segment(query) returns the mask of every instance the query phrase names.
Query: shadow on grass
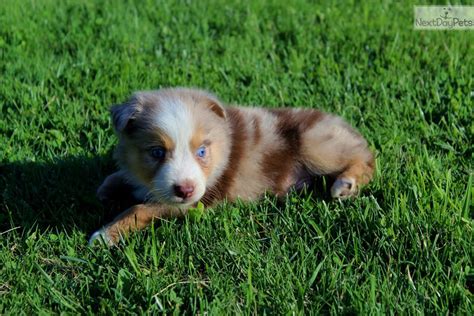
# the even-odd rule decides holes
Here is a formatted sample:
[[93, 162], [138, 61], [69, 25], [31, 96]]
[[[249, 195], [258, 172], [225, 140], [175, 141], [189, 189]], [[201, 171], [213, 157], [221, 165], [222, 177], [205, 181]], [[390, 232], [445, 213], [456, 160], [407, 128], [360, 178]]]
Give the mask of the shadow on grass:
[[114, 217], [116, 213], [104, 207], [96, 197], [96, 190], [106, 176], [113, 172], [116, 168], [110, 154], [98, 157], [74, 157], [48, 162], [21, 162], [9, 163], [0, 165], [0, 232], [18, 226], [26, 230], [34, 226], [41, 230], [45, 230], [49, 228], [56, 228], [68, 231], [74, 227], [83, 231], [87, 234]]
[[[109, 222], [117, 215], [128, 207], [120, 207], [110, 205], [104, 206], [96, 196], [96, 190], [105, 178], [117, 169], [112, 158], [112, 153], [103, 156], [89, 157], [74, 157], [46, 162], [21, 162], [9, 163], [0, 165], [0, 192], [1, 196], [0, 209], [0, 232], [16, 227], [26, 230], [34, 227], [44, 231], [51, 228], [69, 231], [73, 228], [79, 229], [88, 235], [101, 226]], [[334, 180], [324, 177], [316, 177], [310, 188], [314, 198], [330, 201], [329, 188]], [[116, 195], [126, 196], [128, 192], [120, 192]], [[284, 206], [284, 198], [279, 201]]]

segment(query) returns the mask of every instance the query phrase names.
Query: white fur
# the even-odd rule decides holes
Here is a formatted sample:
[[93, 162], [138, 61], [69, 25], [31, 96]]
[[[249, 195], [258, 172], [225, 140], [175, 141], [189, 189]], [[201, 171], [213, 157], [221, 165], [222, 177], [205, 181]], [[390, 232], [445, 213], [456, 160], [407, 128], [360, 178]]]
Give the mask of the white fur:
[[343, 178], [338, 178], [335, 182], [331, 188], [331, 195], [333, 198], [337, 198], [344, 199], [353, 196], [356, 192], [356, 180], [353, 178], [349, 177], [345, 177]]
[[110, 237], [108, 235], [105, 229], [103, 228], [93, 233], [89, 240], [89, 245], [91, 246], [95, 244], [97, 242], [99, 242], [107, 245], [110, 246], [114, 245], [114, 243]]
[[182, 198], [176, 197], [174, 193], [174, 185], [181, 185], [186, 182], [190, 182], [195, 185], [194, 192], [190, 200], [185, 202], [191, 204], [196, 202], [205, 194], [205, 177], [198, 163], [195, 158], [195, 153], [191, 151], [190, 144], [195, 126], [192, 113], [188, 107], [178, 99], [168, 99], [163, 102], [159, 112], [156, 116], [155, 122], [163, 132], [170, 137], [175, 145], [169, 161], [165, 162], [157, 174], [153, 182], [155, 186], [153, 191], [158, 200], [165, 200], [169, 202], [179, 203], [183, 202]]
[[162, 101], [159, 112], [156, 114], [155, 119], [156, 125], [172, 139], [175, 143], [177, 145], [188, 143], [191, 138], [194, 127], [194, 123], [192, 114], [187, 106], [178, 99], [170, 98]]

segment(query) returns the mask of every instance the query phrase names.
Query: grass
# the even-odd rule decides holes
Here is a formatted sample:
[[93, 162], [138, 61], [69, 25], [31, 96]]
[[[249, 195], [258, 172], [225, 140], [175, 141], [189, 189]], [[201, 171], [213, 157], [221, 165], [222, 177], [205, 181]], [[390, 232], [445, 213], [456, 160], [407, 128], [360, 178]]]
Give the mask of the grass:
[[[470, 31], [413, 31], [412, 4], [387, 1], [313, 3], [293, 0], [264, 2], [228, 1], [24, 1], [2, 0], [0, 12], [0, 314], [24, 314], [205, 313], [274, 314], [305, 313], [474, 314], [473, 165], [473, 108], [474, 33]], [[86, 246], [88, 234], [114, 216], [96, 201], [94, 192], [101, 180], [115, 169], [111, 155], [115, 142], [107, 107], [124, 100], [132, 91], [179, 85], [205, 87], [231, 103], [317, 107], [341, 115], [362, 131], [377, 154], [377, 175], [356, 200], [342, 202], [293, 193], [283, 204], [269, 197], [255, 204], [225, 204], [209, 211], [199, 220], [186, 219], [160, 223], [129, 238], [121, 247], [110, 249]]]

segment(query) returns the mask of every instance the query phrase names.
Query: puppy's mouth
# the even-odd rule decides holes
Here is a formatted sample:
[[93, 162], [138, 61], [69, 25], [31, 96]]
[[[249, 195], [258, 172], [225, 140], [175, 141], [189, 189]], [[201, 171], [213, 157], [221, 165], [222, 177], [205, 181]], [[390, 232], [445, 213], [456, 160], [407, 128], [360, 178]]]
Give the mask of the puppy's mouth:
[[196, 199], [193, 197], [185, 198], [177, 197], [173, 197], [171, 200], [172, 204], [184, 205], [188, 205], [192, 204], [196, 202]]
[[156, 202], [169, 205], [178, 206], [186, 206], [191, 205], [199, 201], [202, 197], [201, 195], [194, 195], [187, 197], [179, 197], [172, 194], [168, 194], [162, 195], [156, 194], [151, 197], [151, 200], [153, 200]]

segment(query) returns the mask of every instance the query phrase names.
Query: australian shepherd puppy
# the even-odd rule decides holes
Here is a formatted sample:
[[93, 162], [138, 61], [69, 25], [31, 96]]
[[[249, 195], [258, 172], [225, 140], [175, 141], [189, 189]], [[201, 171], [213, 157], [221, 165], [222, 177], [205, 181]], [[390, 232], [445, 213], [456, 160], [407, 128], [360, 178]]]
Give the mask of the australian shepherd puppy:
[[335, 179], [330, 194], [335, 198], [346, 198], [356, 194], [360, 186], [369, 182], [374, 172], [374, 157], [363, 137], [339, 117], [312, 109], [289, 108], [269, 109], [254, 107], [225, 107], [213, 94], [200, 90], [180, 88], [135, 93], [126, 103], [112, 107], [111, 112], [114, 126], [120, 140], [115, 154], [120, 170], [106, 178], [98, 191], [99, 198], [104, 201], [124, 199], [126, 195], [131, 196], [134, 203], [114, 220], [91, 236], [90, 244], [99, 239], [110, 245], [117, 243], [122, 235], [145, 227], [155, 218], [169, 218], [181, 216], [200, 201], [208, 207], [225, 199], [231, 201], [239, 198], [243, 200], [256, 200], [268, 191], [280, 197], [292, 189], [299, 189], [311, 184], [316, 175], [327, 175]]

